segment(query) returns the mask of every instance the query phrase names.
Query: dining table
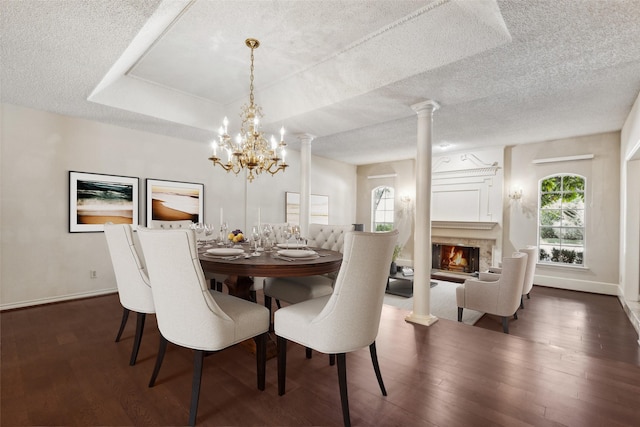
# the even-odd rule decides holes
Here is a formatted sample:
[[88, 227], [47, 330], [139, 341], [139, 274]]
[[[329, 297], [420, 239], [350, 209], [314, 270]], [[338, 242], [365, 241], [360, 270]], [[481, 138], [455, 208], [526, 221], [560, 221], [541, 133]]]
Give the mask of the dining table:
[[342, 252], [318, 248], [303, 248], [307, 251], [314, 251], [315, 255], [297, 257], [291, 250], [282, 250], [275, 247], [270, 251], [253, 252], [248, 245], [239, 245], [243, 252], [236, 255], [216, 255], [206, 247], [199, 249], [199, 260], [204, 271], [227, 276], [225, 283], [229, 290], [229, 294], [245, 299], [250, 300], [250, 289], [253, 284], [253, 277], [300, 277], [324, 274], [338, 271], [342, 262]]

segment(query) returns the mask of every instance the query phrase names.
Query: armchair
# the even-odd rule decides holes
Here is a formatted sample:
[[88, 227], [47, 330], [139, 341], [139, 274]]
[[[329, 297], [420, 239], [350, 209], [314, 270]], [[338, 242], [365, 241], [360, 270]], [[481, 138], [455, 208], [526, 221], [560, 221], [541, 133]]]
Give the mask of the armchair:
[[522, 294], [522, 286], [524, 279], [528, 254], [519, 252], [514, 254], [512, 258], [503, 258], [502, 271], [500, 275], [494, 275], [495, 281], [487, 281], [491, 274], [481, 273], [479, 279], [468, 279], [461, 285], [456, 288], [456, 297], [458, 309], [458, 321], [461, 322], [464, 307], [470, 309], [501, 316], [504, 333], [508, 333], [508, 317], [513, 315], [517, 320], [517, 311]]
[[[538, 248], [535, 246], [527, 246], [526, 248], [520, 249], [517, 251], [528, 255], [522, 294], [520, 304], [520, 308], [524, 309], [524, 296], [526, 295], [528, 300], [530, 297], [530, 292], [534, 283], [535, 271], [538, 258]], [[502, 269], [498, 267], [491, 267], [488, 271], [489, 273], [500, 274]]]

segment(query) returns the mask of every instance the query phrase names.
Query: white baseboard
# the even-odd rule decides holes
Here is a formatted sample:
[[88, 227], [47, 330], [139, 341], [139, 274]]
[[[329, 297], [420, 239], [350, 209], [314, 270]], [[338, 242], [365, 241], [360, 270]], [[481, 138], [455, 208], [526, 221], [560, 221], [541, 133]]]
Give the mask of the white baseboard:
[[546, 276], [536, 274], [534, 280], [534, 284], [549, 287], [570, 290], [617, 296], [619, 295], [619, 285], [616, 283], [611, 283], [583, 280], [562, 278], [555, 276]]
[[58, 302], [91, 297], [109, 294], [117, 292], [117, 288], [112, 288], [110, 289], [105, 289], [87, 292], [84, 292], [59, 296], [49, 297], [6, 304], [0, 304], [0, 311], [27, 307]]

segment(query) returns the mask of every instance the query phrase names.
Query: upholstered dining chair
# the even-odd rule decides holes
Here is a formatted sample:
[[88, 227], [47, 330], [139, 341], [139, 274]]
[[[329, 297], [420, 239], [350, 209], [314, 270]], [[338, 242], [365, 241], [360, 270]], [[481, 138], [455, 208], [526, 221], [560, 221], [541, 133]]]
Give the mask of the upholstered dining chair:
[[491, 273], [480, 273], [479, 279], [468, 279], [461, 285], [456, 288], [456, 297], [458, 309], [458, 322], [462, 321], [463, 308], [466, 308], [495, 315], [502, 316], [503, 333], [509, 333], [508, 324], [508, 318], [512, 316], [517, 320], [517, 312], [522, 294], [522, 285], [524, 280], [528, 255], [517, 251], [511, 258], [504, 258], [502, 262], [502, 271], [500, 275], [491, 275]]
[[[519, 249], [518, 252], [525, 253], [528, 255], [522, 293], [520, 303], [520, 308], [524, 309], [524, 295], [530, 300], [530, 295], [534, 282], [536, 266], [538, 258], [538, 248], [535, 246], [528, 246], [525, 248]], [[501, 274], [502, 269], [498, 267], [490, 267], [487, 273]], [[493, 276], [485, 275], [483, 280], [497, 280], [497, 276]]]
[[278, 394], [285, 395], [287, 341], [291, 341], [323, 353], [337, 356], [338, 378], [344, 425], [349, 427], [350, 421], [347, 387], [346, 364], [346, 353], [369, 346], [374, 369], [382, 394], [387, 395], [378, 364], [375, 342], [378, 330], [390, 262], [398, 234], [397, 230], [390, 232], [379, 233], [351, 232], [345, 233], [343, 262], [339, 271], [332, 294], [285, 307], [275, 312], [274, 326], [277, 339], [278, 365]]
[[257, 382], [259, 391], [265, 389], [266, 350], [266, 341], [269, 328], [269, 313], [266, 308], [248, 301], [208, 289], [198, 255], [194, 231], [190, 229], [156, 230], [141, 228], [138, 232], [146, 259], [160, 333], [160, 345], [156, 362], [150, 382], [149, 387], [154, 385], [162, 363], [168, 342], [194, 350], [194, 365], [189, 424], [194, 426], [196, 419], [202, 373], [203, 358], [206, 353], [218, 351], [254, 337], [256, 343]]
[[[277, 307], [281, 309], [281, 301], [293, 304], [319, 297], [329, 295], [333, 292], [333, 286], [335, 279], [335, 275], [316, 275], [318, 276], [275, 278], [265, 278], [264, 283], [264, 297], [265, 305], [271, 312], [272, 306], [272, 299], [276, 300]], [[347, 225], [334, 225], [310, 224], [307, 245], [311, 248], [322, 248], [342, 252], [345, 234], [353, 229], [353, 224]], [[308, 358], [311, 353], [307, 352]]]
[[119, 342], [131, 311], [137, 312], [136, 331], [129, 365], [135, 365], [144, 329], [146, 314], [155, 313], [155, 308], [148, 278], [134, 241], [131, 224], [116, 224], [108, 223], [103, 227], [115, 275], [120, 302], [123, 307], [123, 313], [120, 326], [115, 341]]

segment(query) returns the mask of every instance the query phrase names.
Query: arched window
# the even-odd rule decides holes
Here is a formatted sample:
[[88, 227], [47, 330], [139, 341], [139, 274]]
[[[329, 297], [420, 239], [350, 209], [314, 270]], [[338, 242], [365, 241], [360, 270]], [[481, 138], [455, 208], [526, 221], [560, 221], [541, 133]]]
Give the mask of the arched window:
[[538, 240], [540, 252], [539, 261], [547, 263], [577, 265], [584, 266], [585, 234], [585, 178], [579, 175], [560, 174], [543, 178], [540, 183], [538, 234]]
[[380, 186], [372, 189], [372, 222], [371, 231], [389, 231], [393, 229], [394, 225], [394, 188], [387, 186]]

